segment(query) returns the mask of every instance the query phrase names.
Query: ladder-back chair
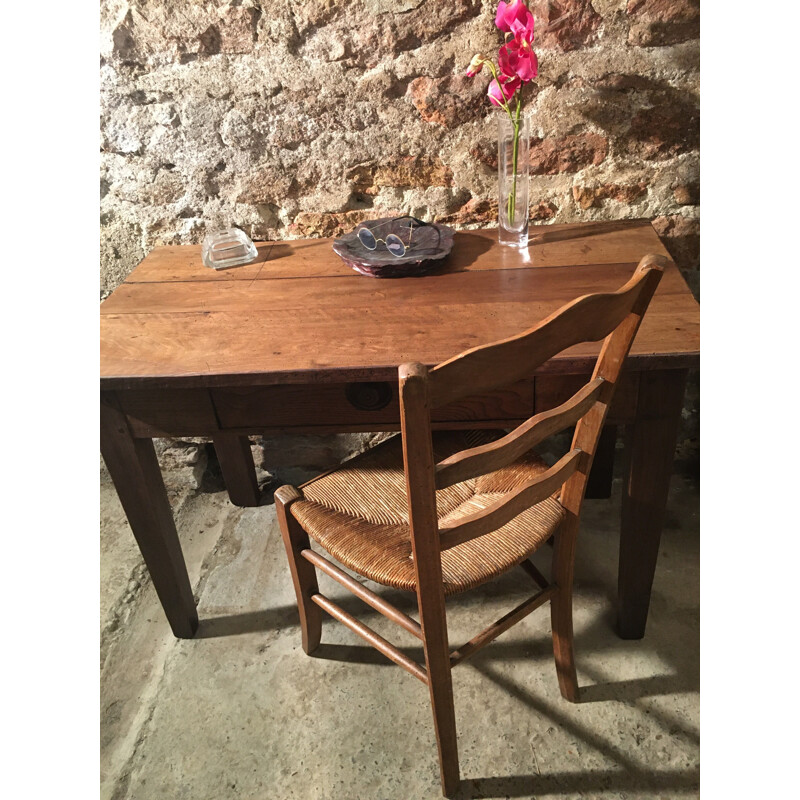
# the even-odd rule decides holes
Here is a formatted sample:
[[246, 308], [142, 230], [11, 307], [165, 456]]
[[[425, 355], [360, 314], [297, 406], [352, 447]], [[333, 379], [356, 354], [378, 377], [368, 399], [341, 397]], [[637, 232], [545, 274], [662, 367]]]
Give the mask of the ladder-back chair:
[[[579, 297], [523, 334], [469, 350], [430, 369], [416, 362], [400, 366], [401, 434], [300, 487], [282, 486], [275, 494], [277, 513], [291, 569], [300, 615], [303, 649], [310, 655], [320, 643], [322, 609], [429, 686], [444, 794], [450, 796], [460, 785], [451, 669], [546, 602], [550, 601], [554, 655], [561, 694], [570, 701], [579, 700], [573, 649], [572, 598], [573, 568], [579, 515], [595, 450], [624, 362], [667, 260], [661, 255], [644, 256], [630, 280], [617, 292]], [[432, 432], [430, 411], [469, 396], [484, 394], [528, 377], [547, 360], [577, 343], [604, 340], [590, 381], [562, 405], [533, 416], [510, 433], [492, 442], [459, 432]], [[454, 652], [449, 650], [444, 597], [494, 579], [519, 564], [539, 586], [539, 591]], [[422, 641], [426, 665], [420, 665], [318, 591], [316, 567]], [[309, 537], [345, 566], [369, 580], [417, 593], [419, 622], [394, 607], [311, 548]], [[571, 450], [550, 468], [530, 451], [545, 438], [574, 426]], [[527, 558], [555, 534], [550, 582]]]

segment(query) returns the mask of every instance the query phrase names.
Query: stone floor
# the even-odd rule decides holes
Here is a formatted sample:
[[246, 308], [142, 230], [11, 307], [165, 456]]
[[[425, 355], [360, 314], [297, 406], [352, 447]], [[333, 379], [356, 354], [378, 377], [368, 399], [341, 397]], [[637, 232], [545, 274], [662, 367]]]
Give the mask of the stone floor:
[[[323, 623], [323, 643], [313, 658], [302, 653], [292, 589], [272, 504], [244, 510], [233, 506], [215, 481], [198, 482], [191, 469], [168, 471], [166, 479], [201, 616], [200, 632], [192, 642], [172, 637], [111, 484], [105, 476], [101, 489], [102, 590], [101, 595], [101, 797], [105, 800], [260, 798], [403, 800], [442, 797], [427, 690], [331, 618]], [[699, 795], [699, 485], [690, 470], [674, 474], [646, 636], [642, 641], [620, 641], [613, 629], [621, 481], [616, 479], [612, 499], [586, 501], [578, 558], [575, 606], [576, 651], [583, 702], [573, 706], [560, 698], [552, 657], [547, 610], [536, 612], [453, 672], [462, 782], [458, 798], [673, 798]], [[451, 643], [460, 644], [530, 593], [530, 579], [519, 569], [497, 582], [448, 601]], [[421, 658], [418, 642], [322, 575], [321, 589], [413, 656]], [[389, 591], [384, 594], [406, 611], [414, 611], [408, 595]], [[548, 548], [533, 559], [546, 572]]]

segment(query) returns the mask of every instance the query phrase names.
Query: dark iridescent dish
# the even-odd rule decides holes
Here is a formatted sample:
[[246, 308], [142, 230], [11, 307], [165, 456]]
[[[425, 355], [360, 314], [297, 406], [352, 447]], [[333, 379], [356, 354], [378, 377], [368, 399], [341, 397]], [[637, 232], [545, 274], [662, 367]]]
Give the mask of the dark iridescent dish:
[[[452, 249], [455, 231], [448, 226], [434, 223], [414, 227], [410, 230], [408, 217], [397, 220], [393, 216], [361, 222], [354, 230], [334, 240], [333, 249], [348, 266], [365, 275], [382, 278], [402, 277], [422, 275], [436, 268]], [[410, 246], [404, 256], [398, 257], [391, 254], [384, 244], [379, 243], [375, 250], [368, 250], [357, 237], [357, 230], [364, 226], [375, 232], [375, 237], [384, 239], [393, 232], [406, 244], [410, 241]]]

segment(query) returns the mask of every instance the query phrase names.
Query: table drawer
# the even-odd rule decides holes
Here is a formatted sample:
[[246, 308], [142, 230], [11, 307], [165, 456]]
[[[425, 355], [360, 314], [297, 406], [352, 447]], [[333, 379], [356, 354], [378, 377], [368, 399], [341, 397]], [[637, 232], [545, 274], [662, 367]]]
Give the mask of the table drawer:
[[132, 390], [120, 391], [115, 394], [120, 407], [127, 417], [134, 436], [144, 438], [172, 436], [211, 436], [218, 428], [217, 420], [209, 392], [203, 389], [174, 389], [170, 390]]
[[[566, 401], [591, 379], [589, 375], [555, 375], [535, 378], [535, 409], [536, 413], [548, 410]], [[618, 422], [633, 421], [636, 412], [638, 391], [638, 373], [624, 373], [619, 380], [611, 407], [609, 411], [609, 422]]]
[[[255, 429], [304, 428], [344, 426], [348, 428], [379, 429], [383, 426], [396, 429], [399, 424], [400, 414], [397, 384], [388, 382], [372, 383], [329, 384], [240, 388], [225, 388], [212, 390], [213, 401], [221, 427], [225, 429]], [[488, 395], [471, 398], [434, 411], [433, 422], [473, 423], [523, 419], [533, 414], [533, 382], [527, 381]]]

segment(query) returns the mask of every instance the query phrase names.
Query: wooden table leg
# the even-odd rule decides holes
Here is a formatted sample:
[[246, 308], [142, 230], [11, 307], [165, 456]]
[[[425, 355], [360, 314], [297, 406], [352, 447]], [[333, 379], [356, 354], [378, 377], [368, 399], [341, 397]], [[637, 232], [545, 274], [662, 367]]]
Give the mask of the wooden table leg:
[[611, 498], [617, 433], [617, 426], [606, 423], [601, 432], [587, 484], [585, 495], [587, 499], [606, 499]]
[[235, 505], [244, 507], [253, 506], [258, 506], [260, 502], [260, 495], [250, 443], [248, 437], [227, 433], [218, 433], [213, 438], [214, 447], [219, 461], [222, 473], [231, 502]]
[[639, 391], [635, 424], [627, 426], [626, 441], [628, 472], [626, 489], [623, 493], [618, 582], [618, 633], [622, 639], [640, 639], [644, 634], [674, 458], [677, 433], [680, 421], [687, 374], [687, 370], [666, 370], [662, 371], [643, 371], [640, 375]]
[[168, 498], [152, 441], [148, 439], [135, 439], [131, 434], [125, 415], [114, 406], [113, 400], [101, 399], [101, 450], [102, 454], [174, 635], [179, 638], [192, 638], [198, 627], [198, 616], [191, 586]]

